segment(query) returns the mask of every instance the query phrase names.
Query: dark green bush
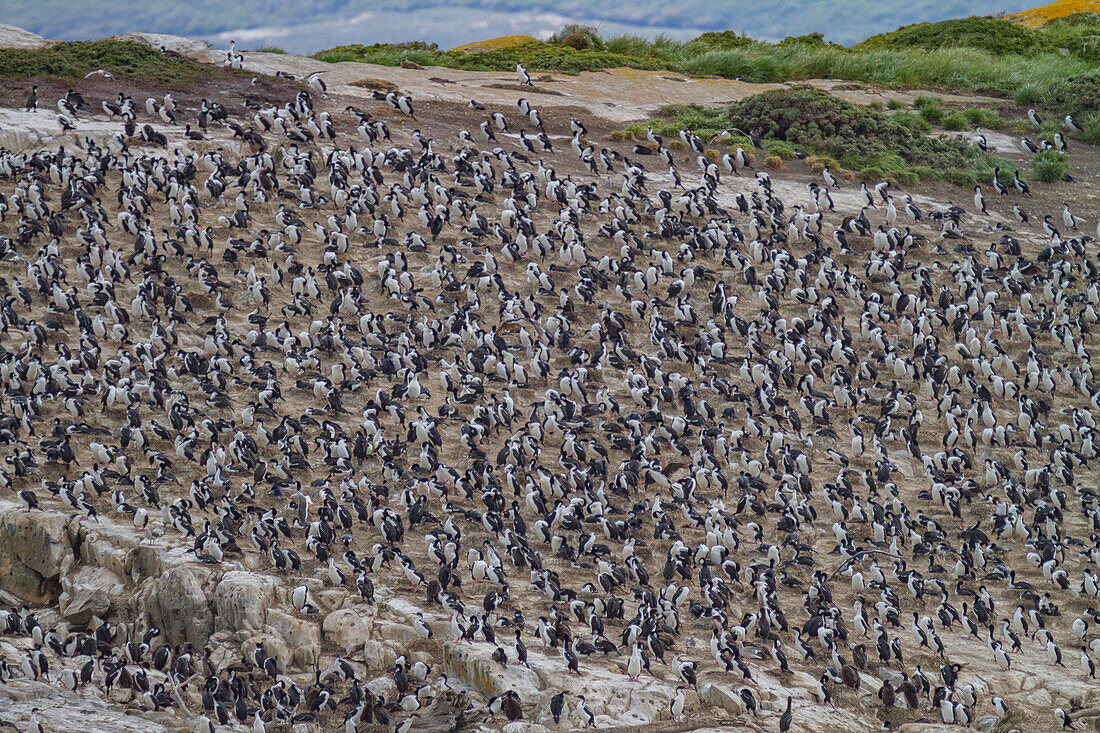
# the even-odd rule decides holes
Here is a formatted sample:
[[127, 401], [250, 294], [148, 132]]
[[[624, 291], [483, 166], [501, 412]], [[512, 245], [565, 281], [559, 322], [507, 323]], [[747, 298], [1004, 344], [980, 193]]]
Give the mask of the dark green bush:
[[952, 110], [943, 117], [942, 123], [942, 127], [947, 130], [954, 131], [963, 131], [971, 128], [971, 126], [964, 112], [960, 110]]
[[1066, 49], [1075, 56], [1096, 63], [1100, 63], [1100, 15], [1089, 13], [1079, 13], [1050, 21], [1041, 27], [1041, 31], [1053, 47]]
[[938, 97], [932, 97], [918, 96], [915, 101], [915, 105], [923, 119], [932, 124], [940, 124], [944, 116], [944, 108], [942, 99]]
[[[978, 149], [963, 139], [926, 136], [927, 122], [913, 112], [890, 114], [844, 101], [814, 87], [800, 85], [752, 96], [730, 105], [728, 112], [730, 125], [746, 131], [759, 129], [765, 138], [785, 141], [816, 155], [829, 155], [840, 161], [845, 168], [870, 174], [879, 172], [896, 180], [907, 179], [920, 167], [943, 170], [967, 169], [976, 180], [980, 173], [976, 166], [985, 157]], [[965, 123], [965, 114], [958, 114]]]
[[547, 42], [572, 48], [576, 50], [583, 50], [591, 48], [602, 48], [603, 44], [596, 28], [579, 24], [567, 24], [562, 30], [552, 36]]
[[826, 41], [822, 33], [817, 32], [798, 36], [790, 36], [786, 37], [776, 45], [778, 46], [801, 45], [813, 47], [823, 47], [837, 44], [831, 44]]
[[731, 30], [716, 32], [705, 32], [688, 43], [691, 46], [704, 46], [709, 48], [726, 50], [756, 45], [758, 42], [742, 34], [737, 33]]

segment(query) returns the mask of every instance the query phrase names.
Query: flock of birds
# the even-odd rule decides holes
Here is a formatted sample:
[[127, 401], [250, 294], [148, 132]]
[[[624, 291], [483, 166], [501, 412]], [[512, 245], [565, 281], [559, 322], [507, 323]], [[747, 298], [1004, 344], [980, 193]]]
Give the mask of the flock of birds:
[[[1092, 679], [1100, 652], [1100, 504], [1086, 476], [1099, 455], [1090, 333], [1100, 319], [1100, 264], [1077, 215], [1008, 223], [957, 206], [931, 207], [885, 183], [866, 187], [846, 214], [832, 200], [845, 184], [826, 169], [820, 182], [781, 187], [740, 148], [711, 160], [698, 136], [683, 132], [685, 155], [651, 132], [646, 151], [600, 146], [580, 121], [546, 121], [525, 97], [515, 110], [492, 110], [478, 132], [426, 133], [409, 97], [393, 91], [335, 118], [317, 99], [328, 92], [316, 76], [283, 106], [226, 100], [186, 110], [168, 95], [139, 104], [124, 93], [100, 106], [124, 128], [105, 143], [0, 155], [2, 391], [0, 486], [35, 512], [47, 506], [188, 544], [200, 562], [285, 575], [297, 613], [319, 611], [307, 575], [373, 603], [376, 583], [423, 604], [415, 630], [424, 639], [486, 646], [505, 675], [534, 648], [561, 658], [570, 675], [617, 662], [629, 677], [673, 680], [669, 717], [689, 715], [702, 680], [732, 682], [748, 716], [767, 716], [756, 680], [810, 669], [815, 703], [850, 705], [871, 671], [883, 679], [874, 707], [886, 726], [918, 718], [968, 725], [980, 714], [1009, 715], [1011, 703], [963, 680], [968, 666], [1071, 665]], [[124, 639], [110, 618], [60, 635], [25, 608], [0, 611], [0, 634], [32, 639], [21, 661], [0, 662], [0, 682], [23, 676], [75, 688], [130, 689], [130, 705], [159, 710], [202, 699], [201, 733], [238, 721], [258, 733], [277, 723], [339, 718], [346, 732], [374, 722], [408, 730], [449, 680], [426, 663], [401, 656], [391, 670], [396, 694], [375, 694], [343, 657], [297, 682], [263, 649], [219, 669], [201, 649], [167, 643], [158, 628]], [[541, 704], [510, 691], [486, 702], [486, 717], [596, 720], [585, 699], [562, 690]], [[231, 133], [245, 147], [239, 159], [168, 143], [187, 118], [186, 140]], [[73, 90], [56, 103], [70, 133], [91, 110]], [[790, 697], [770, 726], [788, 731], [799, 714]], [[1073, 709], [1029, 711], [1073, 729]], [[644, 167], [642, 151], [661, 158], [669, 174]]]

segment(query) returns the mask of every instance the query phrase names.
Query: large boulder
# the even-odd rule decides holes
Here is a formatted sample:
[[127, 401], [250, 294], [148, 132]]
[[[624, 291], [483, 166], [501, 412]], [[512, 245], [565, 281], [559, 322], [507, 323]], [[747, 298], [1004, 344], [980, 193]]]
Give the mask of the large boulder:
[[62, 592], [60, 579], [66, 559], [71, 561], [72, 553], [66, 531], [66, 518], [61, 515], [37, 510], [27, 511], [21, 505], [3, 501], [0, 505], [0, 589], [34, 605], [54, 605]]
[[0, 48], [34, 49], [52, 45], [55, 41], [48, 40], [39, 35], [15, 26], [0, 23]]
[[705, 682], [700, 689], [700, 697], [703, 702], [711, 706], [719, 708], [735, 716], [743, 713], [744, 706], [739, 695], [729, 686], [711, 682]]
[[148, 622], [160, 628], [167, 642], [174, 645], [189, 641], [197, 648], [202, 648], [213, 631], [213, 617], [202, 587], [191, 570], [186, 567], [175, 567], [168, 570], [153, 582], [145, 601], [145, 614]]
[[225, 574], [214, 591], [214, 621], [216, 630], [243, 631], [258, 631], [264, 628], [268, 609], [274, 606], [276, 583], [273, 577], [242, 571], [232, 571]]
[[59, 599], [59, 609], [62, 617], [69, 622], [82, 625], [88, 623], [93, 616], [105, 618], [110, 610], [114, 599], [120, 598], [125, 588], [119, 577], [106, 568], [93, 566], [84, 566], [71, 575], [62, 577], [62, 592]]
[[302, 669], [311, 669], [317, 664], [320, 654], [320, 631], [316, 623], [277, 609], [268, 609], [266, 631], [277, 638], [284, 640], [290, 652], [290, 665]]
[[342, 650], [347, 655], [363, 650], [365, 642], [370, 638], [371, 626], [370, 619], [356, 609], [348, 608], [335, 611], [327, 615], [322, 625], [322, 631], [324, 639]]

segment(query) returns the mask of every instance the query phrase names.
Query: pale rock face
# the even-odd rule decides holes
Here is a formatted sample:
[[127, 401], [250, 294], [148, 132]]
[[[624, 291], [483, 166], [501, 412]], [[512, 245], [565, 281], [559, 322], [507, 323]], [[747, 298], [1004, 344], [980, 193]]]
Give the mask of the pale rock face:
[[80, 624], [87, 624], [93, 616], [105, 618], [116, 599], [122, 600], [125, 588], [121, 580], [116, 574], [105, 568], [85, 565], [70, 576], [63, 576], [61, 581], [63, 590], [59, 599], [60, 612], [63, 618], [73, 623]]
[[15, 26], [4, 24], [0, 24], [0, 48], [15, 48], [28, 49], [39, 48], [51, 45], [53, 42], [31, 32]]
[[1043, 688], [1039, 688], [1030, 693], [1026, 699], [1029, 705], [1033, 706], [1038, 709], [1046, 709], [1053, 706], [1053, 699], [1050, 693]]
[[279, 609], [268, 609], [265, 629], [269, 634], [284, 640], [289, 651], [290, 663], [294, 667], [311, 668], [316, 664], [320, 654], [321, 633], [314, 619], [304, 620]]
[[364, 662], [369, 670], [373, 670], [388, 669], [396, 659], [397, 655], [391, 648], [379, 641], [368, 639], [363, 643], [363, 654]]
[[143, 533], [127, 525], [118, 525], [107, 522], [85, 522], [75, 518], [68, 522], [69, 543], [75, 548], [79, 548], [79, 556], [81, 563], [107, 569], [120, 578], [125, 577], [132, 564], [131, 557], [138, 547], [144, 537]]
[[996, 726], [999, 721], [996, 716], [986, 716], [979, 718], [975, 722], [973, 726], [984, 733], [990, 733]]
[[262, 647], [266, 655], [275, 659], [277, 668], [280, 673], [285, 673], [290, 669], [292, 662], [292, 657], [290, 649], [284, 640], [273, 633], [265, 632], [247, 638], [240, 644], [240, 653], [244, 658], [252, 659], [255, 648]]
[[215, 624], [217, 629], [235, 631], [259, 631], [265, 626], [267, 610], [274, 606], [276, 583], [273, 577], [242, 571], [230, 571], [224, 575], [214, 591]]
[[350, 654], [363, 648], [370, 636], [371, 628], [370, 620], [363, 612], [365, 608], [349, 608], [335, 611], [326, 616], [322, 626], [323, 639], [344, 650], [344, 654]]
[[64, 568], [63, 562], [72, 555], [65, 527], [66, 521], [63, 516], [39, 511], [27, 512], [21, 504], [0, 501], [0, 588], [27, 603], [45, 605], [56, 603], [62, 591], [60, 576]]
[[415, 630], [410, 626], [402, 623], [382, 622], [379, 628], [379, 636], [384, 639], [402, 643], [409, 643], [418, 640], [420, 637]]
[[62, 733], [101, 731], [116, 733], [166, 733], [179, 730], [178, 719], [170, 712], [147, 713], [140, 716], [131, 715], [124, 706], [113, 702], [106, 702], [94, 694], [74, 695], [56, 685], [47, 682], [22, 679], [13, 679], [0, 686], [0, 716], [7, 720], [27, 720], [33, 707], [40, 708], [39, 719], [46, 731]]
[[139, 545], [130, 552], [127, 560], [125, 576], [133, 583], [138, 583], [146, 579], [158, 576], [163, 572], [164, 565], [162, 555], [155, 547], [148, 545]]
[[208, 62], [219, 62], [223, 55], [212, 49], [204, 42], [175, 35], [138, 32], [131, 32], [110, 37], [111, 39], [121, 41], [134, 41], [144, 43], [155, 48], [163, 49]]
[[721, 709], [732, 715], [740, 715], [743, 711], [743, 704], [739, 696], [732, 687], [718, 683], [706, 682], [700, 688], [700, 698], [704, 703]]
[[168, 643], [177, 644], [187, 641], [201, 649], [213, 631], [213, 618], [204, 591], [191, 569], [184, 567], [173, 567], [153, 582], [145, 599], [145, 613], [150, 624], [159, 627]]
[[544, 733], [549, 730], [546, 726], [525, 721], [515, 721], [504, 725], [501, 729], [502, 733]]

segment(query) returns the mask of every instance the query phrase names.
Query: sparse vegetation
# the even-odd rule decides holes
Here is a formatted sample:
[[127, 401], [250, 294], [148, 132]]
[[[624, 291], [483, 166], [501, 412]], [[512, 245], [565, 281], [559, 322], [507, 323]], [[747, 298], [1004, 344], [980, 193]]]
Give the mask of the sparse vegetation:
[[1083, 128], [1083, 132], [1079, 135], [1083, 141], [1090, 144], [1100, 144], [1100, 113], [1096, 112], [1092, 112], [1081, 116], [1077, 121]]
[[251, 50], [254, 52], [269, 53], [284, 55], [288, 52], [286, 50], [279, 47], [273, 46], [260, 46]]
[[39, 49], [6, 49], [0, 56], [0, 77], [34, 77], [78, 80], [90, 71], [105, 69], [119, 79], [139, 79], [169, 86], [187, 84], [199, 79], [209, 68], [179, 56], [168, 55], [143, 43], [128, 41], [101, 40], [89, 42], [66, 42]]

